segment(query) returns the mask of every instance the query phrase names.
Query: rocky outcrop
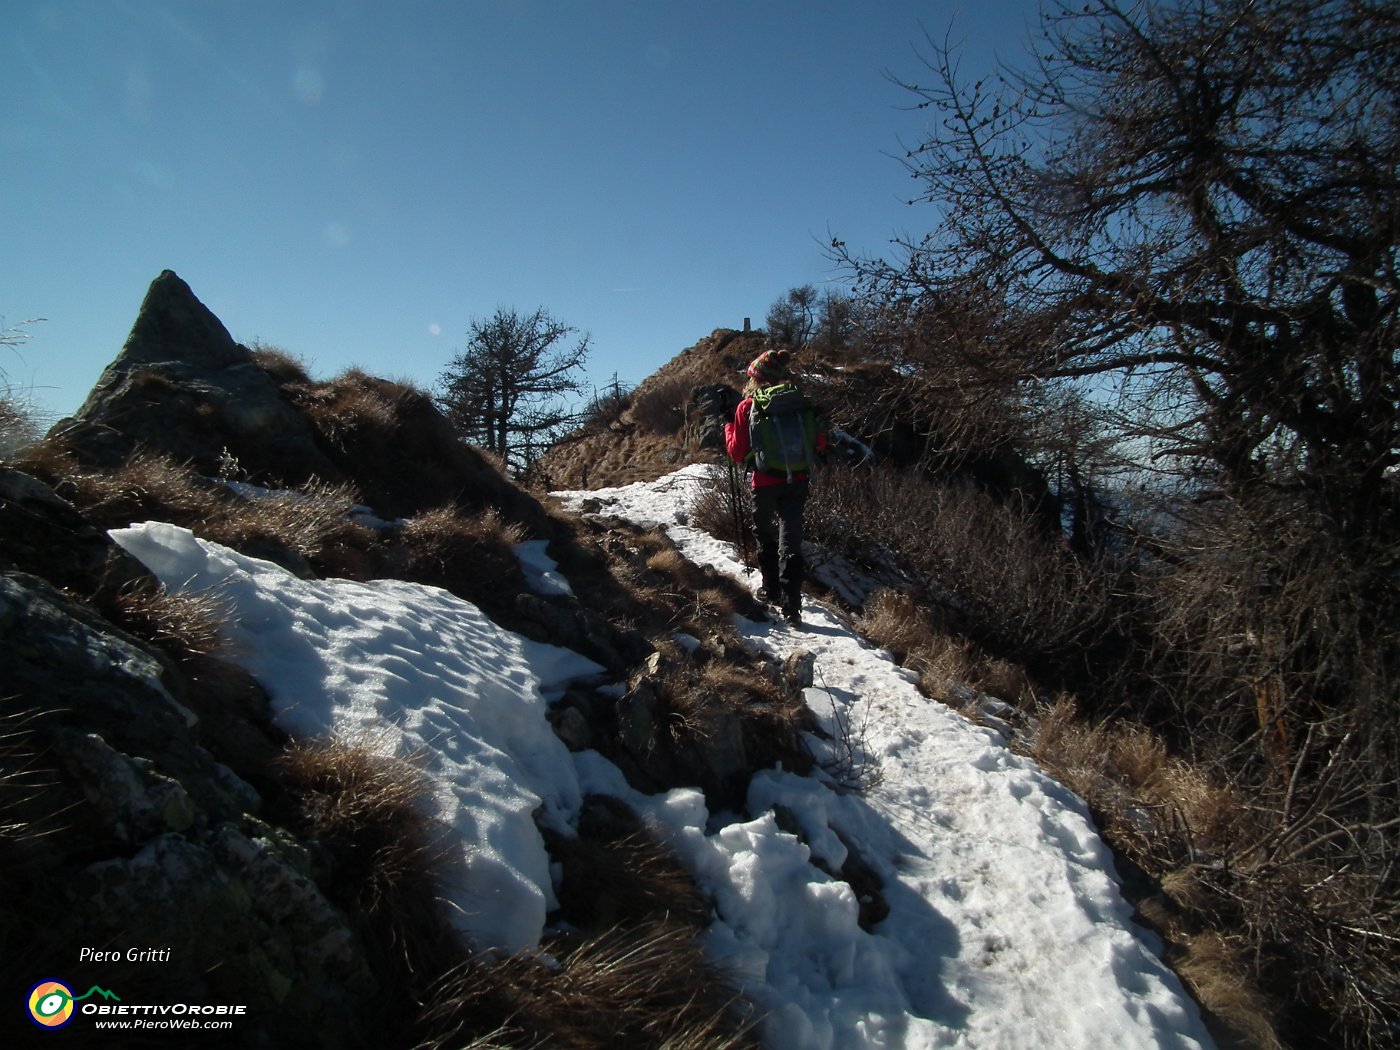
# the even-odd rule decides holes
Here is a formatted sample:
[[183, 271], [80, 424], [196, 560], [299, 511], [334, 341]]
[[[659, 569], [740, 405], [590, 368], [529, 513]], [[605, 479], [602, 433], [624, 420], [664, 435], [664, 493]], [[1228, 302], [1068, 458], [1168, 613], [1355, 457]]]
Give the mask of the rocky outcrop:
[[212, 475], [231, 457], [251, 476], [295, 485], [315, 476], [328, 481], [341, 481], [342, 474], [319, 448], [314, 431], [305, 417], [282, 398], [276, 384], [177, 275], [167, 269], [152, 282], [125, 345], [74, 416], [59, 422], [50, 433], [87, 463], [114, 467], [140, 448], [163, 454]]
[[609, 691], [570, 690], [549, 712], [556, 732], [573, 751], [597, 749], [619, 767], [634, 788], [650, 793], [681, 787], [699, 787], [713, 809], [742, 809], [753, 772], [780, 763], [800, 771], [810, 756], [795, 739], [797, 731], [813, 729], [801, 690], [811, 683], [811, 655], [796, 654], [786, 667], [744, 667], [735, 653], [734, 677], [706, 677], [703, 665], [716, 657], [719, 645], [702, 643], [692, 654], [669, 650], [654, 652], [633, 671], [625, 686]]
[[71, 505], [53, 492], [48, 486], [19, 471], [0, 465], [0, 556], [0, 569], [16, 569], [39, 576], [58, 586], [88, 597], [100, 592], [113, 593], [148, 574], [137, 561], [110, 542], [102, 532], [87, 522]]
[[288, 369], [265, 370], [251, 351], [238, 343], [177, 274], [166, 270], [152, 282], [126, 343], [73, 417], [58, 422], [48, 437], [88, 466], [113, 469], [140, 451], [168, 457], [206, 476], [231, 477], [273, 487], [297, 488], [312, 480], [351, 486], [360, 500], [390, 519], [452, 504], [471, 509], [494, 506], [538, 535], [549, 535], [549, 520], [539, 502], [509, 482], [481, 452], [462, 443], [428, 394], [404, 384], [372, 377], [353, 369], [332, 382], [316, 383]]
[[[590, 432], [581, 430], [555, 445], [539, 461], [536, 468], [558, 489], [596, 488], [655, 479], [689, 462], [722, 462], [724, 455], [721, 428], [739, 399], [733, 385], [744, 383], [744, 367], [766, 346], [764, 333], [717, 329], [641, 382], [628, 398], [629, 406], [613, 425]], [[666, 405], [667, 412], [657, 412], [657, 405]]]
[[687, 402], [685, 414], [686, 419], [684, 435], [687, 446], [692, 449], [725, 452], [723, 425], [733, 420], [735, 411], [741, 399], [741, 393], [726, 384], [707, 384], [693, 388]]
[[[9, 951], [2, 966], [15, 981], [53, 973], [79, 984], [102, 983], [128, 1002], [244, 1004], [239, 1035], [244, 1044], [342, 1046], [354, 1044], [357, 1013], [375, 990], [365, 952], [349, 919], [315, 885], [308, 849], [259, 816], [261, 794], [210, 750], [179, 671], [91, 610], [31, 574], [0, 572], [0, 662], [6, 677], [0, 696], [0, 781], [9, 791], [0, 854], [6, 898], [44, 904], [12, 915], [7, 944], [25, 944], [22, 960]], [[116, 960], [82, 958], [78, 946], [119, 952]], [[127, 951], [156, 953], [128, 960]]]

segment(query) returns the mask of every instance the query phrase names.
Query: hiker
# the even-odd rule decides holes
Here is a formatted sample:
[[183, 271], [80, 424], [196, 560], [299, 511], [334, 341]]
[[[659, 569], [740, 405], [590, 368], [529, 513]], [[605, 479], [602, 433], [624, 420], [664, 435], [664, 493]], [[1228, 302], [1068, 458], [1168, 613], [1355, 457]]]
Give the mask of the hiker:
[[808, 475], [827, 448], [827, 440], [813, 407], [798, 390], [791, 369], [791, 353], [780, 348], [763, 351], [746, 369], [748, 380], [732, 421], [724, 426], [726, 449], [732, 460], [751, 468], [759, 568], [761, 576], [760, 600], [778, 607], [789, 622], [800, 622], [801, 591], [804, 574], [802, 543], [804, 506], [809, 493]]

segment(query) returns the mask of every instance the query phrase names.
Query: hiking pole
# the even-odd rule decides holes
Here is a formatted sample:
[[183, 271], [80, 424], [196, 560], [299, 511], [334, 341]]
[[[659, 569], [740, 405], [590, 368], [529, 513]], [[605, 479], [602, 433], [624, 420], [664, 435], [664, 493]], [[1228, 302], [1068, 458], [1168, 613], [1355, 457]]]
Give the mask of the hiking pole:
[[741, 557], [746, 573], [751, 569], [748, 546], [748, 533], [742, 516], [740, 503], [742, 495], [738, 479], [737, 465], [731, 460], [729, 464], [730, 500], [734, 526], [741, 552]]

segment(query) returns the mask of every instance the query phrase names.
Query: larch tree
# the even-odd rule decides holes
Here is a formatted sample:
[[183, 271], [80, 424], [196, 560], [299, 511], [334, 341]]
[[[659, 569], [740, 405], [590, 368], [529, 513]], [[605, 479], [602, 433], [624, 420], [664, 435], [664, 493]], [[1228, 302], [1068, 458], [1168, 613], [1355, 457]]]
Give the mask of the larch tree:
[[439, 380], [438, 402], [463, 439], [494, 452], [505, 464], [516, 469], [524, 468], [576, 417], [565, 398], [582, 390], [581, 370], [586, 361], [590, 338], [551, 317], [542, 307], [527, 315], [514, 309], [498, 308], [490, 318], [471, 320], [466, 349], [453, 358]]
[[1175, 531], [1162, 528], [1131, 576], [1136, 716], [1165, 726], [1249, 796], [1254, 832], [1231, 845], [1205, 878], [1263, 967], [1292, 982], [1290, 1009], [1316, 1008], [1309, 1045], [1375, 1045], [1394, 1036], [1400, 1001], [1400, 852], [1400, 459], [1400, 14], [1392, 0], [1050, 0], [1029, 62], [964, 79], [955, 48], [929, 38], [920, 80], [897, 79], [929, 123], [905, 149], [904, 164], [933, 220], [885, 257], [858, 256], [836, 239], [831, 248], [885, 324], [890, 355], [921, 407], [993, 415], [1006, 403], [1090, 406], [1097, 441], [1107, 428], [1145, 460], [1173, 469], [1186, 499], [1157, 507], [1177, 515]]
[[926, 237], [904, 240], [896, 259], [851, 258], [839, 241], [834, 250], [908, 330], [941, 330], [942, 338], [923, 348], [929, 376], [945, 375], [965, 393], [974, 383], [1084, 382], [1119, 391], [1157, 447], [1205, 466], [1234, 493], [1277, 484], [1293, 486], [1344, 535], [1363, 538], [1400, 520], [1393, 487], [1380, 482], [1400, 461], [1400, 271], [1400, 15], [1380, 0], [1237, 0], [1123, 5], [1109, 0], [1057, 4], [1044, 18], [1043, 46], [1032, 65], [964, 83], [953, 51], [930, 42], [929, 81], [902, 82], [933, 121], [905, 157], [921, 202], [937, 206], [943, 217]]

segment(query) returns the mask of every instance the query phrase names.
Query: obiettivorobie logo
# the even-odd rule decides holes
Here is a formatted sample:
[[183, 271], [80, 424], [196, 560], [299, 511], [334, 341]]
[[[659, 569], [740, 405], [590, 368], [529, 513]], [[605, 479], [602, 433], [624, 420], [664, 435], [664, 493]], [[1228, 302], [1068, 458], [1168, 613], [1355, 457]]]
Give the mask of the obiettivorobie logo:
[[107, 1000], [121, 1001], [115, 993], [95, 985], [82, 995], [74, 996], [69, 988], [60, 981], [44, 980], [35, 985], [28, 995], [28, 1008], [31, 1019], [38, 1025], [49, 1029], [62, 1027], [70, 1021], [75, 1011], [74, 1004], [96, 994]]
[[111, 990], [94, 985], [81, 995], [74, 995], [69, 984], [54, 980], [44, 980], [35, 985], [28, 994], [27, 1004], [31, 1021], [44, 1028], [55, 1029], [67, 1025], [77, 1013], [90, 1017], [97, 1028], [146, 1029], [232, 1029], [234, 1018], [246, 1016], [248, 1008], [244, 1004], [179, 1002], [160, 1004], [125, 1002]]

